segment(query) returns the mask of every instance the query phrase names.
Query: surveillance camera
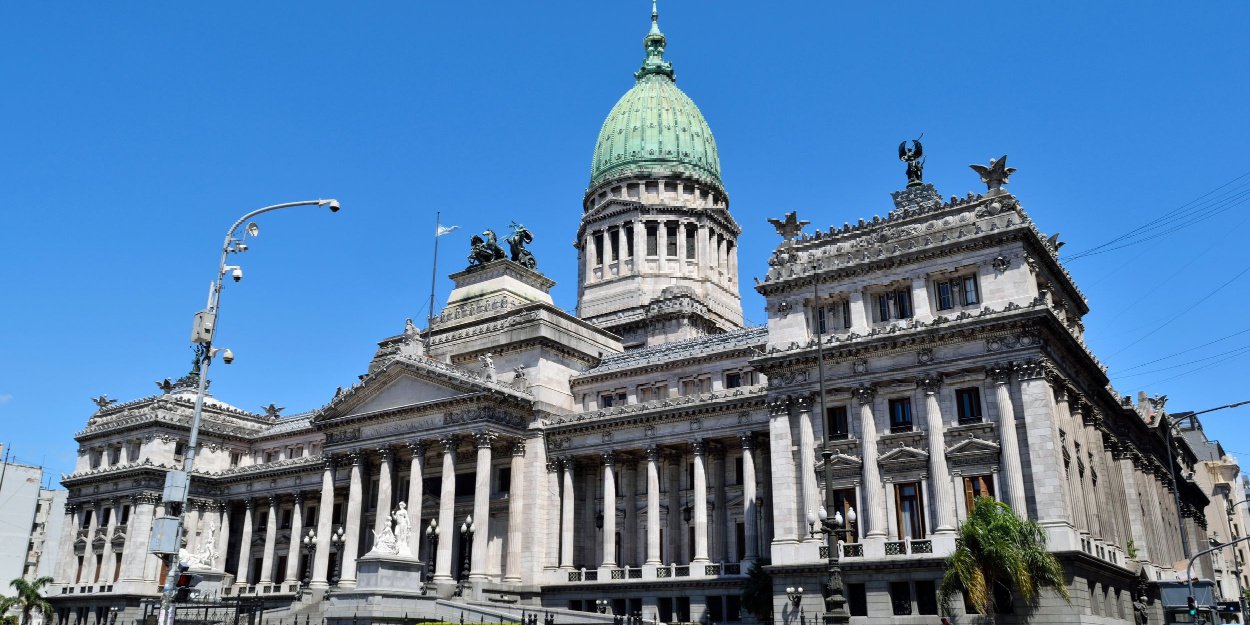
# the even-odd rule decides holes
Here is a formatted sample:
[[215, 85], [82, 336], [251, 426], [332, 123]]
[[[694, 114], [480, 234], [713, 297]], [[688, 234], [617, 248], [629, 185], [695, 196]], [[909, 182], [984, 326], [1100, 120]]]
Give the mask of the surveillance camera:
[[228, 365], [232, 363], [234, 359], [234, 353], [229, 349], [225, 349], [222, 354], [222, 359], [224, 363]]
[[232, 279], [236, 282], [240, 282], [243, 277], [243, 273], [240, 267], [237, 266], [232, 269], [231, 273]]

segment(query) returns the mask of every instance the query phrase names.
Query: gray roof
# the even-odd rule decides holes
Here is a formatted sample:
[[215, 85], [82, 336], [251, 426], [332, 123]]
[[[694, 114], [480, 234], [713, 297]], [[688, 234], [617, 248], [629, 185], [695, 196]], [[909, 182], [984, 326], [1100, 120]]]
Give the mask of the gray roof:
[[260, 437], [268, 437], [277, 436], [294, 433], [307, 430], [311, 430], [311, 419], [314, 413], [308, 412], [283, 418], [275, 422], [272, 427], [259, 434]]
[[680, 360], [710, 355], [720, 352], [733, 351], [763, 345], [767, 339], [767, 326], [757, 326], [719, 334], [709, 335], [668, 343], [654, 347], [628, 351], [604, 357], [599, 365], [585, 372], [580, 376], [588, 376], [661, 363], [669, 363]]

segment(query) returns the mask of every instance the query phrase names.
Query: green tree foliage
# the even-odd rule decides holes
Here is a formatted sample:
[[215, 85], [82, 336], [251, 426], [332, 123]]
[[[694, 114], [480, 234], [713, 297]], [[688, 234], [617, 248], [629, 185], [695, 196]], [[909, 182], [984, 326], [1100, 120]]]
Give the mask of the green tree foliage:
[[958, 549], [948, 558], [939, 594], [944, 614], [952, 614], [951, 598], [962, 591], [966, 593], [968, 607], [993, 619], [995, 589], [1004, 594], [1017, 593], [1030, 605], [1034, 604], [1040, 592], [1049, 587], [1070, 603], [1064, 573], [1058, 561], [1046, 548], [1045, 534], [1035, 521], [1022, 519], [1007, 505], [987, 497], [976, 499], [972, 514], [960, 528]]
[[773, 588], [773, 578], [762, 566], [769, 564], [767, 560], [753, 562], [748, 572], [748, 577], [744, 583], [741, 598], [741, 606], [762, 622], [768, 620], [772, 614]]
[[52, 617], [55, 611], [51, 603], [43, 596], [42, 591], [44, 587], [53, 582], [53, 577], [44, 576], [31, 581], [20, 578], [15, 579], [10, 582], [10, 586], [17, 591], [16, 597], [11, 598], [11, 606], [17, 609], [21, 616], [20, 625], [27, 625], [30, 621], [31, 613], [37, 610], [44, 613], [46, 617]]

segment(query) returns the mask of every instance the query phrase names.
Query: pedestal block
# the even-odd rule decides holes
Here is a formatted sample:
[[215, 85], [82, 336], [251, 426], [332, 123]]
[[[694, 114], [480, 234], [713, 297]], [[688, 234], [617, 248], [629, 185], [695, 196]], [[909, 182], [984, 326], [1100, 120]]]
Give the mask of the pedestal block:
[[405, 594], [420, 595], [424, 575], [424, 565], [416, 559], [390, 555], [370, 555], [361, 556], [357, 561], [357, 584], [356, 589], [358, 593], [393, 594]]

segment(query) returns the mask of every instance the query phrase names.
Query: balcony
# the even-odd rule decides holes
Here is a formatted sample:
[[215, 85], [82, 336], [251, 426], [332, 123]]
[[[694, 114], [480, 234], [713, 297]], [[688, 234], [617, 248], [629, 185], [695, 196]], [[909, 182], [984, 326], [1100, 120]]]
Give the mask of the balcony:
[[738, 577], [743, 575], [741, 562], [722, 562], [699, 565], [679, 564], [639, 567], [635, 566], [572, 570], [560, 573], [559, 582], [575, 583], [592, 582], [606, 583], [639, 580], [689, 578]]

